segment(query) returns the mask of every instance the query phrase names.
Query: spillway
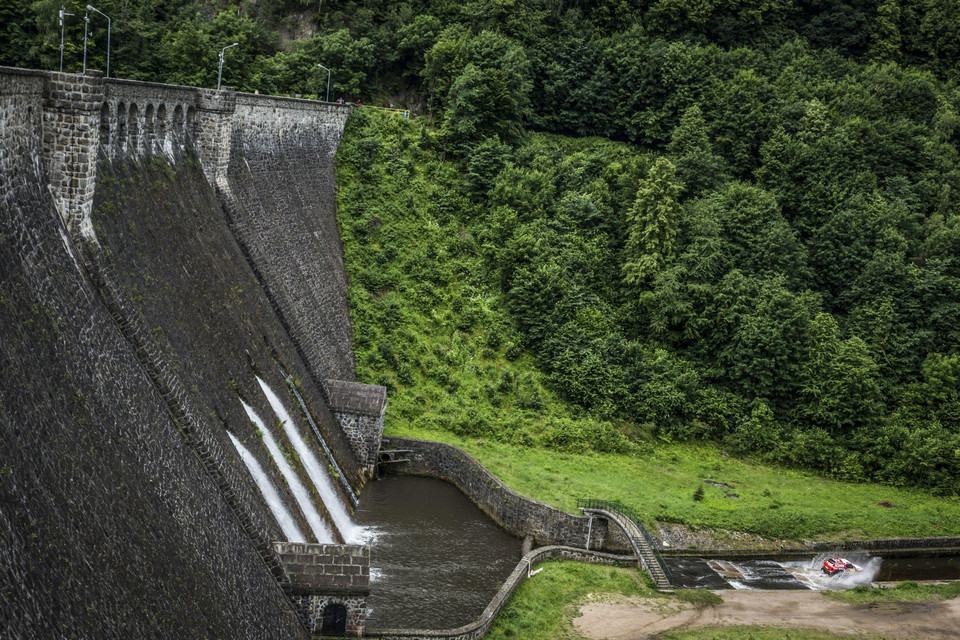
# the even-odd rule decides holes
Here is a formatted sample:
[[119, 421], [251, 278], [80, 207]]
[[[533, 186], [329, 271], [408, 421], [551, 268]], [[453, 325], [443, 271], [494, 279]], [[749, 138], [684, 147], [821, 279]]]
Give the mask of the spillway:
[[245, 465], [256, 483], [268, 506], [281, 528], [288, 541], [299, 542], [306, 542], [305, 538], [290, 513], [286, 508], [275, 488], [255, 457], [232, 433], [228, 432], [229, 437]]
[[310, 495], [287, 460], [270, 431], [252, 408], [241, 401], [249, 418], [255, 425], [262, 435], [264, 443], [289, 486], [316, 538], [318, 543], [332, 543], [336, 542], [334, 535], [313, 504]]
[[343, 539], [348, 543], [363, 542], [364, 530], [354, 524], [340, 495], [336, 490], [326, 465], [321, 465], [310, 447], [304, 442], [293, 420], [282, 401], [262, 379], [257, 376], [257, 380], [292, 446], [299, 456], [302, 463]]

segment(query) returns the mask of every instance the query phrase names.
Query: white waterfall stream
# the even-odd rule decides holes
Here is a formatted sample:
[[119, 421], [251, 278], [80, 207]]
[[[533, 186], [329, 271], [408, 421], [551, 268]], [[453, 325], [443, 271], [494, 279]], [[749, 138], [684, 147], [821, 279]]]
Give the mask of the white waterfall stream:
[[296, 523], [294, 519], [283, 503], [278, 493], [254, 455], [228, 430], [228, 435], [241, 458], [258, 487], [274, 517], [277, 521], [288, 541], [297, 542], [305, 542], [305, 538]]
[[336, 489], [326, 465], [321, 465], [311, 448], [304, 442], [296, 425], [281, 400], [263, 380], [257, 377], [259, 383], [293, 447], [322, 499], [335, 525], [346, 543], [358, 543], [364, 540], [364, 529], [354, 524], [340, 495]]
[[335, 543], [335, 536], [317, 510], [312, 501], [309, 493], [300, 480], [274, 439], [270, 431], [252, 408], [241, 400], [244, 408], [250, 420], [256, 425], [271, 456], [287, 482], [309, 525], [319, 543]]

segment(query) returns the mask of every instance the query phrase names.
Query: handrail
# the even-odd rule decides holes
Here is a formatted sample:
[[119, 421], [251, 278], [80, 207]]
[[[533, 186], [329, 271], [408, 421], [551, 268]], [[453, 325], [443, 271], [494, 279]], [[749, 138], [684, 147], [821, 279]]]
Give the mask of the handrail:
[[639, 516], [633, 509], [617, 500], [612, 501], [599, 499], [578, 499], [577, 505], [579, 509], [594, 509], [605, 510], [620, 514], [628, 519], [636, 526], [643, 536], [668, 582], [673, 583], [673, 576], [657, 546], [651, 534], [643, 524]]

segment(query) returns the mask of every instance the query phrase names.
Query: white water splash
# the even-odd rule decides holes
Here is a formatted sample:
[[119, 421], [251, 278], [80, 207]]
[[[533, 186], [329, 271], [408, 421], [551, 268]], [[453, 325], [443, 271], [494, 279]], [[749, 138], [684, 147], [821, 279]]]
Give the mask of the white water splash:
[[229, 430], [227, 434], [257, 485], [269, 508], [282, 530], [287, 540], [293, 542], [305, 542], [305, 538], [290, 513], [285, 506], [276, 490], [254, 455], [247, 449], [243, 445]]
[[307, 490], [301, 482], [280, 449], [268, 428], [251, 407], [241, 400], [243, 406], [249, 418], [256, 426], [262, 435], [264, 443], [289, 486], [318, 543], [335, 543], [335, 537], [315, 507]]
[[831, 577], [821, 571], [824, 560], [831, 557], [837, 557], [841, 554], [822, 554], [809, 560], [779, 563], [810, 588], [814, 590], [839, 590], [848, 589], [863, 585], [870, 586], [879, 571], [882, 560], [878, 557], [864, 557], [854, 554], [845, 556], [863, 570], [853, 573], [845, 572], [837, 574]]
[[361, 528], [354, 524], [340, 495], [336, 490], [326, 466], [320, 464], [313, 452], [303, 440], [294, 422], [280, 399], [264, 381], [257, 376], [257, 380], [295, 450], [336, 526], [346, 543], [361, 543], [366, 536]]

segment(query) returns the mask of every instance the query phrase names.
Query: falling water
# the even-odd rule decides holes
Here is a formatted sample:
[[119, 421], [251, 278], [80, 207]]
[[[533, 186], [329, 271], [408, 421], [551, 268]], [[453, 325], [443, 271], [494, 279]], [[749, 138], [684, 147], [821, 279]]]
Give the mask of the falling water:
[[259, 383], [284, 430], [323, 501], [334, 523], [346, 542], [351, 543], [363, 541], [364, 531], [353, 523], [341, 498], [332, 482], [326, 467], [321, 465], [312, 451], [302, 439], [295, 424], [280, 399], [264, 381], [257, 377]]
[[318, 543], [335, 543], [335, 537], [316, 509], [311, 500], [310, 495], [299, 479], [280, 449], [269, 430], [260, 418], [250, 406], [241, 401], [249, 418], [256, 426], [262, 435], [264, 443], [289, 486], [316, 538]]
[[273, 485], [255, 457], [250, 451], [246, 449], [234, 435], [228, 431], [230, 439], [261, 492], [270, 510], [280, 526], [287, 540], [294, 542], [306, 542], [304, 537], [290, 513], [286, 508]]
[[359, 500], [336, 461], [317, 425], [307, 408], [306, 403], [298, 391], [291, 376], [280, 366], [280, 371], [287, 383], [290, 390], [297, 400], [301, 408], [311, 427], [333, 468], [334, 474], [340, 482], [341, 486], [355, 508], [358, 504]]

